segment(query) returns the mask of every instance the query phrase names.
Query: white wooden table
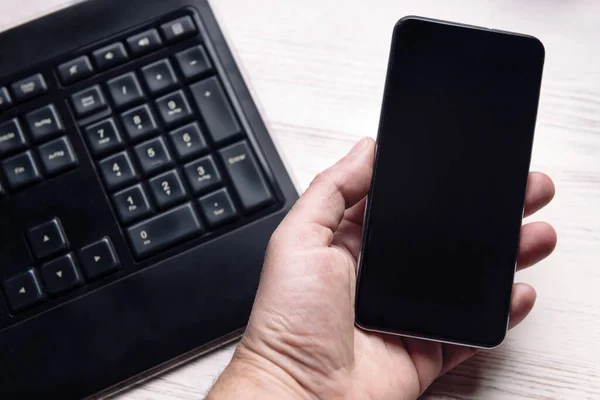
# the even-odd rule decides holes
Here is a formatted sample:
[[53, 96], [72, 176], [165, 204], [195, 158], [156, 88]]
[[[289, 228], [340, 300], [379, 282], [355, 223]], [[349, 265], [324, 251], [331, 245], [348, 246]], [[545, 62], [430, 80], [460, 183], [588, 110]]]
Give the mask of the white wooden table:
[[[217, 0], [213, 6], [273, 135], [295, 178], [299, 191], [305, 190], [314, 175], [338, 159], [363, 135], [375, 136], [377, 127], [392, 27], [403, 15], [414, 14], [533, 34], [546, 44], [547, 58], [532, 169], [545, 171], [555, 179], [558, 191], [555, 202], [537, 217], [553, 222], [559, 234], [559, 245], [555, 254], [536, 268], [519, 274], [517, 280], [533, 284], [538, 292], [538, 302], [530, 318], [510, 334], [502, 348], [481, 354], [437, 382], [424, 397], [429, 399], [456, 398], [498, 399], [515, 398], [554, 399], [600, 399], [600, 1], [596, 0], [368, 0]], [[121, 394], [122, 399], [201, 399], [232, 356], [232, 345]], [[0, 0], [0, 31], [66, 4], [65, 0]]]

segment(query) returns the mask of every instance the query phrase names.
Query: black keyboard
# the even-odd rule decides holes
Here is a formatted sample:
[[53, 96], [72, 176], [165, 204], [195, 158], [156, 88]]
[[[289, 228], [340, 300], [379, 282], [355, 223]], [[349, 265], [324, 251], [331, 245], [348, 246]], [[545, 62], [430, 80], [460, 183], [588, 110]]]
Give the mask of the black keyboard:
[[213, 348], [238, 336], [246, 323], [259, 277], [264, 251], [270, 235], [298, 196], [258, 113], [207, 3], [203, 0], [130, 0], [90, 0], [0, 34], [0, 242], [0, 398], [80, 398], [121, 387], [173, 363]]

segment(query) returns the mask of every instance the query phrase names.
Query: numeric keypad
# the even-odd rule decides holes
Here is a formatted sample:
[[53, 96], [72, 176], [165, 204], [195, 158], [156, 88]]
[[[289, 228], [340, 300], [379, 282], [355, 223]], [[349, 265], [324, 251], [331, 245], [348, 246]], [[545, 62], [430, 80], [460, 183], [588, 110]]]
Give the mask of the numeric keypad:
[[[103, 91], [108, 93], [112, 113], [82, 129], [91, 154], [100, 159], [97, 165], [119, 220], [126, 232], [136, 258], [145, 258], [174, 243], [202, 233], [205, 226], [216, 229], [260, 208], [268, 205], [271, 194], [244, 137], [245, 133], [221, 78], [203, 45], [195, 45], [174, 54], [120, 73], [108, 80], [77, 93], [73, 100], [78, 115], [87, 116], [105, 106]], [[180, 18], [162, 26], [162, 32], [173, 38], [160, 37], [153, 28], [127, 38], [128, 51], [119, 43], [114, 43], [93, 53], [93, 58], [100, 69], [110, 68], [113, 58], [123, 62], [129, 57], [135, 58], [158, 49], [174, 40], [196, 32], [191, 18]], [[236, 144], [243, 147], [226, 159], [218, 153]], [[252, 181], [244, 185], [245, 175]], [[249, 193], [235, 193], [242, 189]], [[258, 188], [250, 190], [256, 184]]]

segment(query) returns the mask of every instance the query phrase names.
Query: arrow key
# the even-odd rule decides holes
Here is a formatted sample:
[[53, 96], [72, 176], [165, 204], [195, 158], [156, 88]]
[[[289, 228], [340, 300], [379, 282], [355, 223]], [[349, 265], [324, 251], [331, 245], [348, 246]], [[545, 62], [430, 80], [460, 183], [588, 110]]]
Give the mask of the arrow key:
[[73, 289], [84, 284], [72, 254], [68, 254], [41, 266], [41, 273], [44, 284], [47, 291], [50, 295], [57, 295]]
[[42, 301], [44, 297], [36, 271], [33, 269], [29, 269], [29, 270], [21, 274], [12, 277], [3, 282], [3, 289], [11, 309], [14, 312], [18, 312], [31, 307]]
[[90, 279], [94, 279], [112, 272], [119, 268], [119, 262], [115, 254], [112, 244], [108, 238], [102, 238], [104, 239], [86, 246], [80, 250], [79, 255], [86, 276]]
[[68, 248], [68, 242], [60, 221], [57, 217], [31, 229], [27, 232], [28, 239], [35, 257], [39, 259], [49, 257], [58, 253]]

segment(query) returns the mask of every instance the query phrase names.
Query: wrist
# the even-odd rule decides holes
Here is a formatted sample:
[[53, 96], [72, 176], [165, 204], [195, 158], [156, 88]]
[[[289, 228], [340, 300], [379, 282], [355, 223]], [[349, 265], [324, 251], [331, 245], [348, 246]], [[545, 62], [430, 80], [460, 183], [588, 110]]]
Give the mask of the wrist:
[[240, 343], [230, 363], [225, 369], [209, 393], [206, 400], [226, 400], [243, 398], [249, 400], [259, 399], [264, 400], [279, 399], [302, 400], [313, 398], [307, 393], [295, 379], [272, 362], [250, 351]]

